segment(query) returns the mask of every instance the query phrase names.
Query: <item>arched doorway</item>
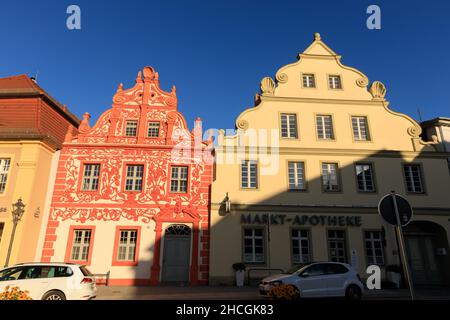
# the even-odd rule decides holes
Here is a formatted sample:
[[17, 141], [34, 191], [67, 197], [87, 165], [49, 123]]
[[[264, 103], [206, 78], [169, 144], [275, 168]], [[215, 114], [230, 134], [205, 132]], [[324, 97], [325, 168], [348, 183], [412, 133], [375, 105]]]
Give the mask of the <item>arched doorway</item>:
[[184, 224], [172, 224], [165, 229], [164, 236], [163, 262], [162, 265], [162, 282], [169, 282], [188, 283], [189, 281], [191, 242], [191, 228]]
[[441, 226], [433, 222], [427, 221], [412, 221], [404, 230], [405, 242], [408, 253], [408, 259], [412, 274], [413, 281], [415, 285], [448, 285], [450, 280], [446, 271], [450, 267], [449, 254], [449, 245], [445, 229]]

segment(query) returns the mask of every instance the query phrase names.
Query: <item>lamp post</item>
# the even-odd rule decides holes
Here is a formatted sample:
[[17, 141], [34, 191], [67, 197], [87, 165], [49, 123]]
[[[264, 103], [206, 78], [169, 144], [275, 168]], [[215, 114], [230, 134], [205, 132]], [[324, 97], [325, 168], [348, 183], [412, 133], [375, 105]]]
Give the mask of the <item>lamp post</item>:
[[13, 227], [9, 245], [5, 264], [5, 267], [8, 267], [10, 257], [12, 249], [15, 234], [17, 225], [18, 223], [21, 219], [25, 211], [24, 209], [25, 207], [25, 203], [24, 205], [21, 198], [19, 198], [17, 202], [13, 204], [12, 205], [13, 210], [12, 211], [13, 223]]

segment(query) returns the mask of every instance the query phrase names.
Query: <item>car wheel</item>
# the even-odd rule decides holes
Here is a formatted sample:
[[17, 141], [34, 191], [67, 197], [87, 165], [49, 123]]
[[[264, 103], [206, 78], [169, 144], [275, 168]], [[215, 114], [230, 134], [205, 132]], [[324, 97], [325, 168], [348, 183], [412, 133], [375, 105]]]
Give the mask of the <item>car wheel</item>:
[[66, 300], [66, 299], [65, 295], [62, 292], [54, 290], [48, 292], [43, 296], [42, 300]]
[[345, 296], [347, 300], [352, 300], [354, 301], [359, 300], [361, 299], [361, 295], [362, 293], [360, 288], [354, 285], [350, 285], [346, 290], [346, 294]]

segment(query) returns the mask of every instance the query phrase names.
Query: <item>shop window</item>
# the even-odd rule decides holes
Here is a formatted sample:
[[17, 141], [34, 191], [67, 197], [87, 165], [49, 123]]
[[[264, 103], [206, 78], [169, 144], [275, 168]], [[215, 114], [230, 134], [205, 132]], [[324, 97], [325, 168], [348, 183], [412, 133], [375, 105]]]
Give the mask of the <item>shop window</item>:
[[384, 260], [383, 247], [381, 231], [364, 231], [364, 237], [366, 253], [366, 260], [368, 265], [384, 265]]
[[243, 242], [244, 248], [244, 262], [249, 263], [264, 263], [264, 243], [263, 228], [244, 228], [244, 237]]
[[346, 239], [345, 231], [341, 230], [328, 230], [328, 243], [329, 255], [330, 261], [346, 263], [347, 262]]
[[293, 229], [291, 232], [292, 252], [292, 256], [293, 264], [298, 264], [309, 263], [311, 260], [310, 244], [309, 235], [309, 231], [300, 229]]

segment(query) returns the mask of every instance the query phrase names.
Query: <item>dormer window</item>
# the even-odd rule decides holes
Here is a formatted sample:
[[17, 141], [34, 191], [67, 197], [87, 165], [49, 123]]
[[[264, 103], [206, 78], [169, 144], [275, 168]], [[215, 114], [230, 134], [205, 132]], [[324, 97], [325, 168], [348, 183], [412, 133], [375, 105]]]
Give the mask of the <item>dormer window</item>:
[[306, 88], [314, 88], [316, 87], [315, 83], [315, 79], [314, 74], [303, 74], [302, 79], [303, 83], [303, 87]]
[[332, 89], [342, 89], [342, 85], [341, 78], [339, 75], [330, 75], [329, 78], [329, 88]]
[[125, 132], [125, 136], [128, 137], [135, 137], [137, 134], [137, 129], [138, 121], [134, 120], [130, 121], [127, 121], [126, 123]]
[[151, 138], [155, 138], [159, 137], [159, 133], [160, 123], [158, 122], [149, 122], [148, 125], [148, 137]]

